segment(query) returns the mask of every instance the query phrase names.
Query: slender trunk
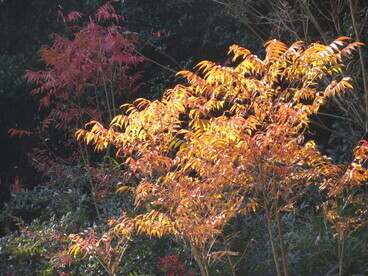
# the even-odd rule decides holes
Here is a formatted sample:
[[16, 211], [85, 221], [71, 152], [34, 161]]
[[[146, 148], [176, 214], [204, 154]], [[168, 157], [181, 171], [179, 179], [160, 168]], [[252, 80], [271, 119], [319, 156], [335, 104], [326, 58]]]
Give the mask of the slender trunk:
[[94, 92], [96, 104], [96, 109], [98, 110], [99, 116], [98, 118], [101, 123], [102, 121], [102, 117], [101, 108], [98, 95], [97, 93], [97, 89], [95, 85], [94, 90]]
[[277, 224], [279, 236], [279, 241], [281, 254], [283, 267], [284, 275], [287, 276], [289, 275], [288, 270], [287, 264], [286, 253], [283, 236], [283, 232], [282, 225], [280, 217], [279, 208], [279, 192], [280, 188], [278, 187], [277, 186], [277, 182], [274, 180], [272, 180], [273, 197], [275, 209], [276, 222]]
[[81, 142], [78, 142], [79, 151], [81, 155], [82, 161], [83, 159], [83, 163], [85, 167], [89, 167], [90, 165], [88, 152], [87, 148], [83, 145], [82, 146]]
[[287, 276], [289, 275], [287, 263], [287, 260], [285, 246], [283, 236], [283, 232], [282, 225], [279, 212], [277, 210], [276, 213], [276, 217], [278, 229], [279, 235], [279, 240], [281, 252], [282, 259], [283, 265], [284, 275]]
[[277, 252], [275, 242], [275, 238], [272, 229], [272, 218], [271, 211], [268, 206], [269, 205], [267, 199], [266, 190], [267, 188], [265, 182], [264, 176], [264, 172], [262, 166], [263, 165], [259, 165], [259, 172], [260, 174], [259, 179], [259, 183], [261, 183], [262, 187], [262, 195], [263, 207], [265, 210], [268, 230], [271, 243], [271, 244], [275, 266], [277, 273], [278, 276], [282, 276], [279, 263], [277, 259]]
[[208, 267], [208, 265], [206, 263], [202, 258], [195, 245], [190, 244], [192, 252], [197, 263], [200, 269], [201, 275], [204, 276], [209, 276]]
[[[79, 141], [80, 154], [81, 153], [84, 165], [87, 166], [91, 165], [90, 164], [90, 157], [88, 151], [88, 149], [85, 144], [82, 145]], [[82, 108], [81, 107], [81, 103], [79, 95], [77, 98], [78, 103], [77, 101], [78, 106], [79, 116], [78, 115], [80, 127], [78, 125], [78, 121], [77, 124], [77, 129], [79, 128], [83, 128], [84, 125], [82, 119], [84, 113]]]
[[227, 253], [227, 258], [230, 265], [231, 271], [232, 272], [232, 276], [237, 276], [235, 268], [235, 266], [232, 261], [231, 258], [232, 257], [228, 254]]
[[113, 117], [112, 118], [112, 114], [111, 110], [112, 108], [109, 97], [109, 92], [108, 88], [106, 84], [105, 76], [102, 74], [103, 83], [105, 95], [109, 117], [109, 121], [111, 121]]
[[[109, 91], [106, 82], [106, 78], [105, 74], [102, 69], [101, 71], [101, 75], [104, 89], [106, 102], [107, 106], [107, 108], [109, 116], [109, 119], [110, 123], [113, 117], [112, 116], [111, 109], [111, 105], [109, 97]], [[102, 50], [101, 45], [99, 40], [99, 57], [102, 64]]]
[[108, 274], [110, 276], [115, 276], [110, 270], [102, 261], [98, 256], [95, 256], [95, 257], [100, 264], [105, 270]]
[[[236, 269], [235, 271], [236, 264], [234, 264], [233, 260], [231, 258], [230, 254], [227, 253], [226, 255], [231, 269], [232, 275], [232, 276], [236, 276]], [[222, 232], [222, 237], [224, 241], [225, 250], [228, 252], [229, 250], [230, 252], [230, 248], [228, 247], [225, 235]]]
[[114, 81], [117, 67], [115, 66], [112, 73], [111, 78], [110, 80], [109, 78], [110, 86], [111, 100], [113, 112], [113, 115], [115, 118], [116, 114], [116, 109], [115, 100]]
[[275, 242], [275, 238], [272, 229], [272, 220], [269, 208], [268, 209], [267, 203], [265, 191], [265, 187], [263, 187], [263, 200], [264, 208], [266, 213], [267, 225], [270, 238], [274, 261], [277, 273], [278, 276], [282, 276], [279, 264], [277, 260], [277, 252]]
[[345, 240], [344, 238], [340, 239], [339, 237], [338, 244], [338, 253], [339, 269], [339, 276], [342, 276], [343, 274], [343, 265], [344, 249]]

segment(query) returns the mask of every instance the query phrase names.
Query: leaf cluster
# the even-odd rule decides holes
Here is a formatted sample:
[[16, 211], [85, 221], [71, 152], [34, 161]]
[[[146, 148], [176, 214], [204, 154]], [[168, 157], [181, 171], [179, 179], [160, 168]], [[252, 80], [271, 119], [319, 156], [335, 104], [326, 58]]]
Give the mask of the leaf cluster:
[[[240, 213], [244, 214], [261, 208], [265, 209], [269, 219], [283, 211], [294, 211], [294, 205], [308, 185], [322, 183], [321, 189], [328, 188], [330, 198], [340, 193], [336, 185], [350, 183], [355, 187], [366, 181], [366, 172], [363, 168], [360, 175], [353, 175], [347, 168], [335, 165], [318, 151], [313, 141], [304, 142], [304, 133], [308, 125], [310, 115], [317, 113], [328, 97], [340, 94], [352, 87], [349, 78], [336, 79], [344, 65], [343, 61], [360, 43], [347, 44], [349, 37], [340, 37], [327, 46], [316, 42], [308, 47], [299, 41], [288, 47], [275, 39], [266, 43], [266, 55], [263, 60], [244, 48], [235, 45], [229, 48], [236, 66], [221, 66], [205, 60], [197, 65], [199, 73], [185, 71], [178, 73], [187, 79], [189, 86], [179, 85], [166, 91], [161, 101], [138, 99], [132, 104], [123, 105], [126, 114], [116, 116], [107, 128], [95, 121], [89, 122], [90, 130], [77, 130], [76, 137], [94, 145], [98, 151], [112, 145], [117, 146], [117, 154], [131, 170], [139, 175], [140, 182], [134, 189], [136, 206], [148, 203], [147, 212], [135, 217], [136, 230], [158, 237], [168, 233], [186, 242], [201, 269], [202, 274], [206, 275], [211, 256], [209, 252], [228, 221]], [[358, 157], [365, 156], [359, 146], [356, 151]], [[353, 176], [347, 180], [348, 174]]]

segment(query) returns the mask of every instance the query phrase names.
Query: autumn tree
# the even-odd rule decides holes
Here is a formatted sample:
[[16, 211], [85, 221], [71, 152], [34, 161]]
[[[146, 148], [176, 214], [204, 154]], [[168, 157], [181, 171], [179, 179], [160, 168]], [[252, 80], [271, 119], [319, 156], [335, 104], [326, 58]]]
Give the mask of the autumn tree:
[[[76, 144], [71, 134], [90, 120], [109, 121], [117, 114], [118, 107], [117, 103], [127, 101], [139, 86], [136, 82], [140, 75], [134, 72], [134, 68], [145, 59], [137, 54], [137, 36], [122, 27], [123, 17], [115, 12], [113, 3], [109, 2], [99, 8], [94, 15], [90, 17], [80, 26], [75, 24], [87, 16], [77, 12], [72, 12], [66, 16], [59, 10], [59, 19], [67, 26], [68, 38], [57, 34], [51, 34], [54, 39], [51, 45], [45, 45], [40, 52], [40, 59], [45, 65], [46, 69], [38, 71], [27, 70], [26, 77], [29, 82], [36, 84], [36, 88], [31, 91], [32, 95], [39, 96], [39, 108], [45, 116], [42, 120], [38, 134], [49, 152], [61, 162], [68, 164], [78, 161], [88, 165], [90, 161], [89, 151], [81, 144]], [[9, 133], [14, 134], [24, 133], [13, 129]], [[42, 151], [37, 151], [36, 157], [44, 155]], [[66, 155], [65, 147], [72, 149]], [[49, 139], [51, 136], [58, 136], [59, 139]], [[62, 147], [64, 151], [57, 150]]]
[[[229, 48], [233, 56], [234, 66], [221, 66], [213, 62], [203, 61], [197, 65], [198, 73], [186, 71], [178, 73], [187, 79], [189, 85], [179, 85], [166, 91], [161, 101], [150, 101], [146, 99], [138, 99], [132, 104], [124, 104], [125, 113], [115, 117], [107, 128], [97, 121], [91, 121], [86, 129], [77, 130], [76, 137], [96, 146], [96, 150], [103, 150], [113, 144], [118, 150], [117, 155], [139, 179], [138, 185], [120, 187], [118, 191], [131, 190], [134, 194], [136, 206], [145, 211], [133, 219], [137, 232], [159, 237], [168, 234], [183, 242], [191, 252], [198, 264], [202, 275], [209, 275], [210, 261], [227, 255], [230, 264], [234, 254], [226, 245], [223, 251], [213, 251], [213, 245], [231, 218], [252, 211], [263, 209], [265, 213], [277, 274], [289, 275], [280, 213], [294, 210], [296, 202], [311, 184], [318, 185], [328, 182], [331, 190], [338, 173], [344, 174], [342, 167], [333, 165], [331, 161], [320, 153], [313, 141], [305, 141], [304, 136], [309, 123], [309, 116], [316, 113], [329, 97], [341, 94], [352, 86], [348, 77], [341, 78], [343, 61], [359, 43], [346, 43], [350, 38], [342, 37], [327, 45], [316, 43], [307, 46], [300, 40], [289, 47], [275, 39], [266, 43], [266, 55], [263, 60], [246, 49], [235, 45]], [[277, 245], [273, 229], [274, 222], [277, 226], [279, 241]], [[281, 252], [282, 268], [278, 262], [278, 246]], [[353, 177], [360, 185], [364, 178]]]
[[343, 275], [344, 272], [343, 267], [345, 255], [345, 246], [346, 242], [350, 236], [361, 228], [368, 226], [368, 196], [367, 192], [368, 174], [367, 166], [368, 164], [368, 141], [361, 140], [359, 145], [355, 148], [352, 162], [347, 166], [329, 165], [331, 172], [326, 173], [318, 169], [318, 172], [325, 175], [325, 180], [319, 188], [323, 191], [327, 191], [327, 198], [322, 204], [326, 219], [335, 233], [334, 236], [337, 240], [338, 248], [338, 254], [339, 276]]

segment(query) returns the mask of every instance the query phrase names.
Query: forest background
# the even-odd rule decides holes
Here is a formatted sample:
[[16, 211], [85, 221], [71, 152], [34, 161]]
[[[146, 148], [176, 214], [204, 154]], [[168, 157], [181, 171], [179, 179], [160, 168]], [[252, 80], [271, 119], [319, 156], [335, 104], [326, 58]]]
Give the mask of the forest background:
[[[134, 238], [113, 236], [103, 243], [101, 239], [104, 233], [109, 233], [109, 221], [120, 218], [123, 210], [129, 218], [153, 207], [148, 204], [137, 208], [130, 193], [115, 193], [119, 187], [134, 186], [138, 177], [121, 164], [112, 147], [104, 152], [97, 152], [82, 142], [77, 142], [73, 134], [91, 120], [103, 120], [107, 125], [117, 113], [118, 106], [141, 98], [160, 100], [165, 90], [187, 81], [176, 72], [190, 70], [202, 60], [209, 60], [225, 66], [230, 65], [232, 57], [227, 55], [230, 46], [234, 44], [242, 46], [260, 57], [265, 56], [264, 44], [274, 38], [289, 45], [302, 40], [308, 45], [317, 41], [329, 46], [336, 38], [346, 36], [363, 43], [368, 44], [368, 7], [364, 0], [300, 0], [254, 1], [232, 0], [203, 0], [115, 1], [111, 3], [114, 10], [100, 10], [100, 16], [95, 12], [107, 2], [90, 0], [78, 1], [16, 1], [2, 0], [0, 4], [1, 23], [0, 36], [0, 144], [2, 156], [0, 163], [0, 235], [0, 254], [2, 275], [138, 275], [144, 274], [183, 275], [199, 273], [213, 275], [274, 275], [278, 274], [319, 275], [364, 275], [368, 273], [368, 241], [366, 212], [343, 226], [336, 223], [322, 207], [329, 195], [315, 187], [309, 187], [298, 199], [293, 209], [280, 211], [283, 230], [279, 231], [277, 222], [272, 220], [271, 231], [275, 236], [271, 238], [265, 209], [247, 204], [249, 210], [230, 219], [208, 252], [207, 268], [203, 270], [192, 249], [175, 236], [165, 235], [161, 237], [134, 234]], [[306, 140], [313, 139], [321, 153], [329, 157], [334, 164], [351, 164], [354, 160], [354, 148], [367, 139], [368, 115], [367, 49], [363, 46], [353, 53], [353, 58], [346, 62], [343, 74], [352, 78], [353, 89], [347, 88], [345, 93], [331, 97], [318, 113], [311, 115], [308, 129], [305, 134]], [[125, 78], [106, 84], [99, 82], [95, 71], [81, 66], [90, 76], [76, 79], [87, 86], [76, 87], [86, 104], [76, 106], [79, 98], [54, 96], [68, 85], [68, 78], [60, 79], [60, 84], [51, 87], [55, 94], [36, 89], [45, 80], [31, 73], [47, 68], [54, 72], [65, 72], [67, 67], [60, 66], [60, 60], [53, 59], [45, 45], [53, 45], [59, 36], [73, 40], [73, 35], [86, 27], [91, 20], [105, 27], [123, 26], [113, 36], [123, 35], [125, 52], [115, 60], [110, 59], [116, 52], [108, 53], [105, 60], [100, 60], [101, 70], [109, 70], [111, 64], [117, 68], [122, 64], [126, 65]], [[360, 186], [348, 191], [337, 201], [345, 207], [355, 195], [367, 194], [366, 177]], [[93, 103], [82, 93], [95, 86], [97, 93]], [[357, 210], [367, 210], [354, 205], [344, 210], [353, 219]], [[81, 46], [94, 36], [91, 28], [83, 40], [83, 33], [79, 33]], [[280, 241], [280, 236], [284, 238], [285, 252], [281, 243], [272, 251], [272, 240]], [[277, 262], [284, 263], [287, 258], [287, 267], [277, 268]], [[104, 96], [109, 90], [114, 91], [109, 98]], [[97, 34], [104, 35], [102, 28]], [[78, 233], [82, 236], [69, 236]]]

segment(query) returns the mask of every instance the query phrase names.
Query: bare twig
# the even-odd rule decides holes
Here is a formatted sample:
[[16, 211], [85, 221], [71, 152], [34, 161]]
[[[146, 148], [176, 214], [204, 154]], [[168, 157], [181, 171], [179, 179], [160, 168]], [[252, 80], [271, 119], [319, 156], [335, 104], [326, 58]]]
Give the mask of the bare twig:
[[[363, 55], [363, 51], [361, 46], [358, 50], [359, 51], [359, 55], [360, 59], [362, 74], [364, 92], [365, 108], [365, 112], [366, 118], [368, 117], [368, 84], [366, 68], [365, 59]], [[359, 31], [358, 28], [356, 20], [356, 11], [353, 2], [353, 0], [349, 0], [349, 5], [352, 21], [353, 28], [355, 35], [355, 40], [360, 41]], [[366, 119], [365, 122], [365, 132], [367, 132], [368, 130], [368, 120]]]

